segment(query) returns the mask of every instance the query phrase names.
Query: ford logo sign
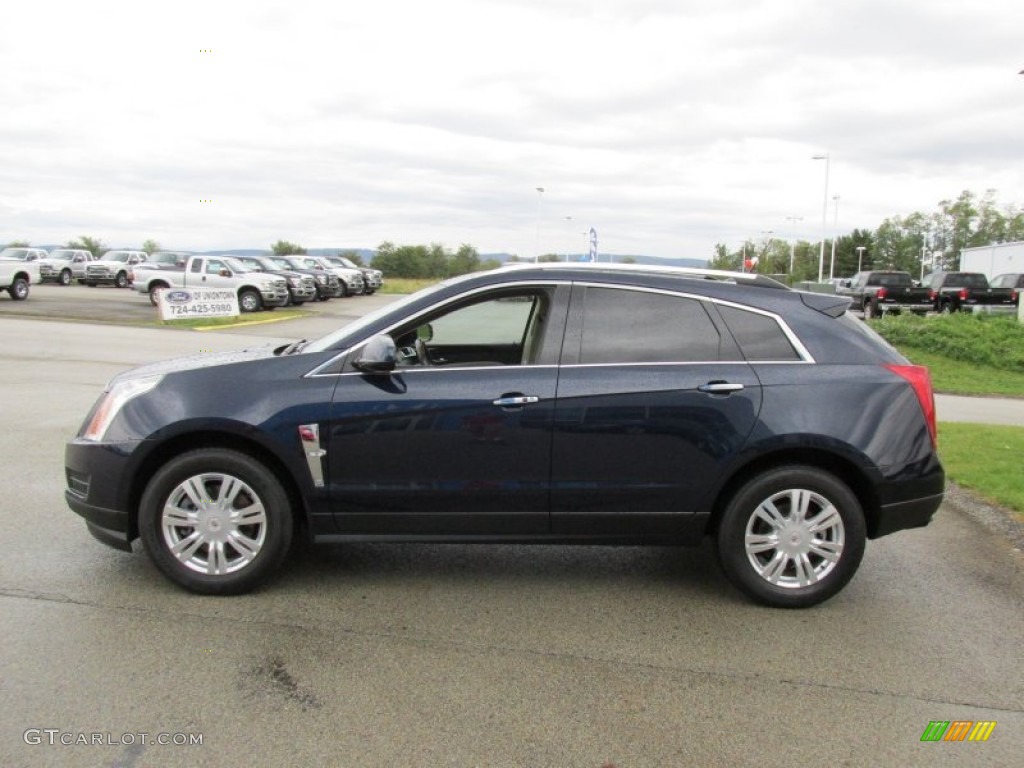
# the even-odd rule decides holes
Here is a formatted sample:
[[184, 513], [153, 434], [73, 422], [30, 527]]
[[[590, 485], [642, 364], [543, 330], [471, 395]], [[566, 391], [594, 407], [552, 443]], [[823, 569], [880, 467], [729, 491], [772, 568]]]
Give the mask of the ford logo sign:
[[168, 291], [164, 293], [164, 300], [171, 304], [185, 304], [192, 300], [192, 295], [189, 291], [179, 290], [172, 291]]

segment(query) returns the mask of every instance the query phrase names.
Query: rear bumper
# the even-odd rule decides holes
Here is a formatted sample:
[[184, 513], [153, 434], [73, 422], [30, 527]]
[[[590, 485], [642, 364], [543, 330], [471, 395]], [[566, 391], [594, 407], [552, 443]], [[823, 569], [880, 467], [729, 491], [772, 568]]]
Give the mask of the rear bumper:
[[934, 514], [940, 506], [944, 497], [943, 492], [932, 496], [886, 505], [882, 507], [875, 526], [869, 533], [869, 538], [873, 539], [893, 533], [900, 530], [923, 527], [929, 524]]
[[880, 312], [902, 311], [913, 312], [926, 312], [934, 310], [934, 306], [931, 302], [921, 303], [883, 303], [878, 303], [877, 307]]

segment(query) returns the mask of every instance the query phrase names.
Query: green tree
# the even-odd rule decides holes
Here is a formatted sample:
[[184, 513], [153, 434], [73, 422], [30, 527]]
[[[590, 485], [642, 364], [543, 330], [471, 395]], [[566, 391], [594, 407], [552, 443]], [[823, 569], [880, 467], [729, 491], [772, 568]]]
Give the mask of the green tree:
[[100, 239], [87, 236], [80, 236], [78, 239], [69, 241], [65, 247], [70, 249], [87, 250], [96, 258], [103, 254], [108, 248]]
[[8, 243], [5, 247], [14, 248], [21, 248], [30, 247], [29, 241], [23, 240], [15, 240]]
[[151, 256], [155, 251], [156, 252], [161, 250], [160, 246], [157, 241], [152, 239], [148, 239], [143, 242], [142, 246], [142, 250]]
[[307, 252], [305, 248], [297, 244], [282, 240], [279, 240], [270, 247], [275, 256], [300, 255], [305, 255]]
[[475, 248], [467, 244], [462, 244], [451, 258], [449, 266], [449, 274], [454, 276], [469, 273], [481, 269], [481, 260], [479, 254]]

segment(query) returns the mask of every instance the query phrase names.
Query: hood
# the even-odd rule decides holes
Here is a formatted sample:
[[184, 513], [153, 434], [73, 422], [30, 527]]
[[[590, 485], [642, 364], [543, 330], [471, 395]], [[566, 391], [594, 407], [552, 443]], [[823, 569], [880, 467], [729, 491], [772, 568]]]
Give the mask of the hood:
[[155, 362], [134, 368], [117, 375], [111, 381], [111, 385], [119, 381], [161, 374], [165, 374], [216, 366], [232, 364], [273, 357], [275, 348], [271, 346], [261, 347], [234, 351], [205, 353]]

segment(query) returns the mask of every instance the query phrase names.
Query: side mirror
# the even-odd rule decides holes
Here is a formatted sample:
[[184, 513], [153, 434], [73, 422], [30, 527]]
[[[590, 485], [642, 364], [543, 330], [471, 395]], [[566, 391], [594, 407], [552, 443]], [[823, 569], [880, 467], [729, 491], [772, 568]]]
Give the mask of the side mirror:
[[380, 334], [370, 339], [363, 347], [358, 358], [353, 362], [353, 366], [359, 371], [369, 374], [390, 374], [396, 369], [396, 346], [392, 337], [386, 334]]

